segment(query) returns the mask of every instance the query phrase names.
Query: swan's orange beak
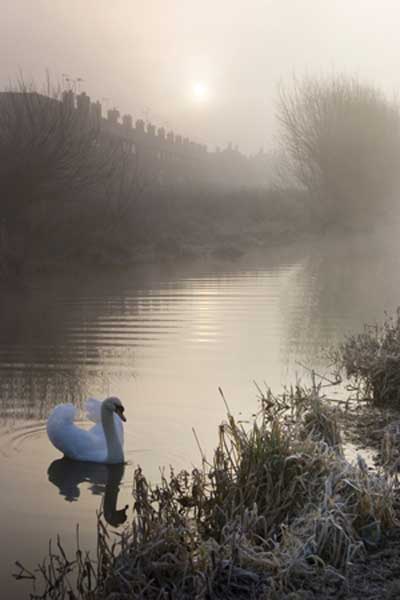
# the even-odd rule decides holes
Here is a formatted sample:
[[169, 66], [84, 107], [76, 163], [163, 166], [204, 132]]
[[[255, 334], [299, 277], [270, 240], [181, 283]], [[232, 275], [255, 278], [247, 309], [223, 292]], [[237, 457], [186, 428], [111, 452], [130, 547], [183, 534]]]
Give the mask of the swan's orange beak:
[[122, 421], [126, 422], [127, 420], [124, 414], [123, 415], [124, 409], [123, 407], [117, 407], [115, 410], [115, 411], [119, 417], [120, 417]]

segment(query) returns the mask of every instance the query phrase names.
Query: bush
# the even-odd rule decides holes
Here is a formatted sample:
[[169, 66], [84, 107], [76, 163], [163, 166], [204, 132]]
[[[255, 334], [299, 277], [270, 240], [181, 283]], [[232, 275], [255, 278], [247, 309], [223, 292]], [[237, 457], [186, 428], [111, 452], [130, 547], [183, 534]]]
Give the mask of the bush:
[[351, 384], [359, 394], [377, 404], [399, 403], [400, 399], [400, 308], [398, 308], [394, 317], [387, 316], [382, 325], [366, 325], [362, 333], [348, 336], [335, 354], [335, 361], [338, 367], [344, 371]]

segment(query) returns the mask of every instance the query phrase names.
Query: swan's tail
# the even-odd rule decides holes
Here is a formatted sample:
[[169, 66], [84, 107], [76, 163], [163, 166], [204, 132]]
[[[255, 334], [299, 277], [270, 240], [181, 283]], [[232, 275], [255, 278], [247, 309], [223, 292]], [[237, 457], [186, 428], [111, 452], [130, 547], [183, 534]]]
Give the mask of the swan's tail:
[[49, 415], [47, 423], [47, 433], [50, 440], [55, 447], [62, 452], [64, 452], [62, 434], [66, 425], [72, 424], [75, 419], [77, 412], [77, 410], [74, 405], [69, 403], [67, 404], [61, 404], [56, 406]]

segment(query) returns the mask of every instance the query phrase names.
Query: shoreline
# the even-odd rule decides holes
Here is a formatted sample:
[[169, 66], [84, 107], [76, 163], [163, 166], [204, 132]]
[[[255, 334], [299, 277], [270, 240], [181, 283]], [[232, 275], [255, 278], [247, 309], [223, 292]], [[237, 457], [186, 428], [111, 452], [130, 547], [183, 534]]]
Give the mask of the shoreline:
[[[45, 261], [41, 260], [33, 261], [26, 265], [21, 278], [27, 277], [32, 279], [36, 276], [52, 276], [56, 274], [73, 274], [79, 272], [83, 273], [89, 270], [112, 269], [126, 269], [138, 267], [156, 267], [177, 262], [181, 264], [192, 261], [213, 261], [223, 264], [233, 263], [253, 253], [273, 251], [282, 248], [291, 248], [298, 244], [307, 244], [323, 239], [324, 235], [313, 232], [300, 232], [269, 235], [267, 240], [244, 239], [238, 236], [234, 238], [230, 237], [228, 241], [222, 237], [211, 243], [173, 242], [169, 238], [162, 244], [143, 245], [129, 249], [124, 253], [107, 254], [100, 252], [91, 252], [78, 258], [71, 257]], [[3, 281], [18, 281], [18, 277], [11, 275], [3, 277]]]
[[[83, 591], [76, 597], [83, 600], [94, 597], [99, 600], [120, 594], [152, 600], [164, 593], [177, 600], [188, 600], [193, 597], [238, 600], [333, 600], [337, 598], [357, 600], [395, 599], [399, 590], [398, 553], [400, 549], [400, 495], [380, 474], [370, 471], [360, 462], [350, 465], [341, 453], [341, 435], [335, 411], [324, 403], [317, 386], [311, 389], [298, 388], [289, 395], [274, 396], [269, 392], [262, 397], [260, 413], [246, 431], [228, 412], [226, 421], [219, 427], [219, 443], [213, 460], [192, 471], [164, 475], [158, 484], [149, 483], [139, 466], [134, 473], [134, 520], [127, 530], [119, 535], [120, 543], [112, 547], [101, 516], [98, 525], [98, 562], [88, 558], [70, 564], [62, 553], [53, 553], [49, 560], [58, 564], [60, 599], [66, 598], [76, 575]], [[43, 598], [49, 598], [56, 581], [51, 574], [45, 583], [47, 588]], [[88, 573], [91, 569], [98, 574], [91, 581]], [[288, 408], [296, 408], [296, 417]]]

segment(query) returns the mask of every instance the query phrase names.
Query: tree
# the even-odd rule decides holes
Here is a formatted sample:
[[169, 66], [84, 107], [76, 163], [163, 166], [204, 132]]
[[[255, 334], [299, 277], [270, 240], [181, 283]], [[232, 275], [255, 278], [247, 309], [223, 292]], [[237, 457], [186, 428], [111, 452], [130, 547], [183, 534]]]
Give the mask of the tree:
[[66, 202], [70, 202], [78, 193], [92, 185], [97, 185], [112, 175], [116, 164], [114, 158], [116, 145], [101, 139], [100, 119], [90, 111], [90, 105], [84, 110], [76, 108], [72, 94], [61, 97], [59, 92], [51, 90], [50, 83], [45, 94], [38, 93], [34, 87], [20, 80], [7, 91], [0, 93], [0, 250], [3, 266], [7, 263], [22, 263], [36, 234], [43, 236], [43, 229], [50, 226], [51, 216]]
[[327, 220], [341, 222], [348, 220], [358, 220], [367, 215], [371, 218], [391, 206], [399, 185], [400, 163], [400, 112], [396, 102], [388, 100], [383, 93], [373, 86], [364, 84], [355, 78], [347, 79], [341, 75], [326, 79], [294, 79], [291, 88], [281, 89], [278, 106], [278, 117], [280, 125], [280, 141], [283, 153], [285, 173], [310, 194], [319, 206]]

